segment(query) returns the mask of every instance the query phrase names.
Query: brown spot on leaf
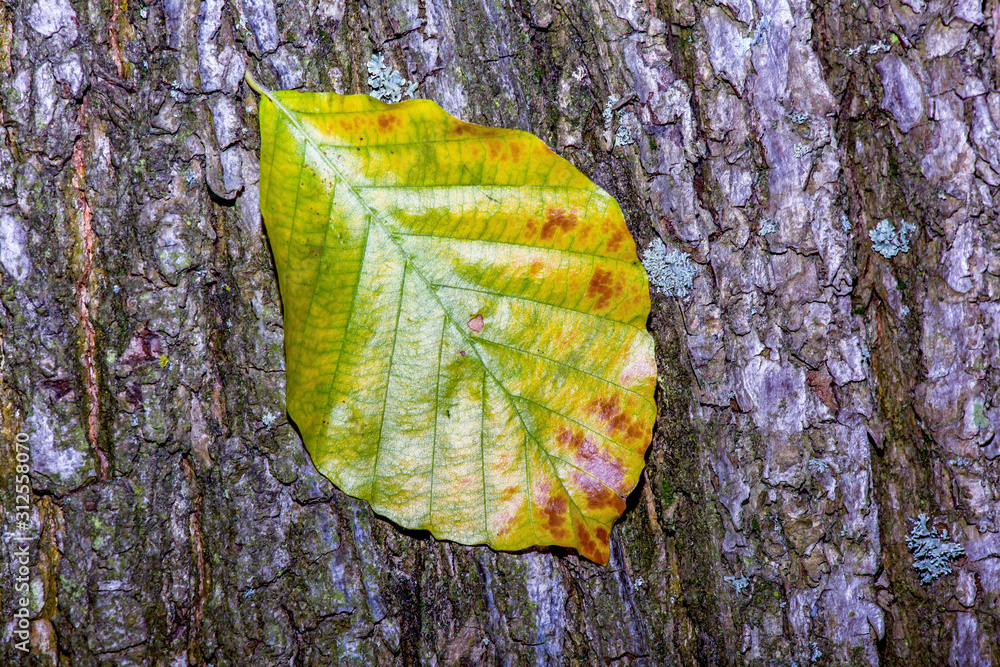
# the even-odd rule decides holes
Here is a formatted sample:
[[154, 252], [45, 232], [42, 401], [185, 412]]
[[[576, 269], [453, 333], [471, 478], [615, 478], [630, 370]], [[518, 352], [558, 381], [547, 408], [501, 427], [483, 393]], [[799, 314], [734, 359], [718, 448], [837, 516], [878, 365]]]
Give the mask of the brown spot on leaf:
[[645, 429], [641, 422], [632, 418], [631, 414], [621, 408], [617, 395], [608, 397], [598, 397], [586, 406], [587, 411], [605, 424], [605, 432], [612, 437], [617, 437], [621, 440], [639, 442], [645, 438]]
[[509, 533], [516, 524], [516, 515], [508, 512], [505, 512], [494, 515], [491, 521], [493, 533], [498, 536], [503, 536]]
[[482, 314], [477, 314], [468, 321], [467, 325], [470, 330], [476, 333], [480, 333], [484, 328], [484, 318]]
[[609, 534], [607, 529], [603, 527], [599, 526], [594, 531], [594, 535], [599, 541], [603, 543], [607, 543], [608, 541]]
[[628, 428], [623, 439], [627, 440], [640, 442], [646, 440], [646, 430], [642, 427], [638, 421], [633, 421]]
[[625, 475], [624, 463], [613, 455], [608, 449], [599, 446], [581, 430], [571, 430], [564, 427], [555, 438], [573, 456], [574, 464], [581, 468], [611, 487], [620, 488], [624, 481]]
[[510, 500], [517, 492], [519, 487], [517, 486], [509, 486], [504, 488], [500, 496], [500, 503], [505, 502]]
[[615, 395], [609, 398], [598, 398], [588, 405], [589, 411], [607, 425], [609, 434], [622, 429], [628, 417], [620, 410], [618, 399]]
[[578, 550], [580, 554], [589, 559], [596, 561], [595, 555], [598, 551], [598, 545], [591, 535], [584, 522], [579, 520], [574, 520], [574, 533], [577, 539], [579, 545]]
[[520, 148], [516, 142], [511, 142], [510, 145], [511, 157], [512, 161], [516, 163], [520, 161]]
[[536, 233], [537, 229], [536, 221], [532, 219], [528, 219], [525, 223], [525, 228], [527, 235], [532, 236]]
[[624, 463], [612, 455], [607, 449], [600, 446], [591, 438], [586, 436], [584, 430], [573, 430], [564, 427], [556, 437], [557, 441], [573, 456], [574, 464], [613, 487], [620, 487], [625, 476]]
[[399, 122], [397, 116], [386, 113], [378, 115], [378, 126], [381, 131], [386, 132], [395, 129]]
[[614, 277], [611, 272], [599, 268], [595, 270], [587, 287], [586, 296], [590, 298], [596, 298], [595, 308], [601, 309], [607, 306], [611, 299], [617, 292], [614, 283]]
[[541, 507], [540, 511], [544, 519], [544, 523], [547, 528], [554, 531], [562, 526], [566, 521], [566, 511], [568, 506], [565, 498], [555, 496], [551, 496], [545, 506]]
[[608, 240], [606, 245], [607, 251], [613, 253], [619, 250], [625, 240], [625, 232], [619, 228]]
[[571, 231], [576, 228], [578, 221], [577, 216], [572, 212], [568, 212], [562, 209], [551, 209], [547, 211], [547, 218], [545, 223], [542, 228], [540, 237], [543, 241], [553, 239], [558, 230], [564, 233]]
[[452, 124], [451, 130], [452, 134], [457, 137], [468, 136], [476, 136], [481, 138], [497, 136], [506, 130], [503, 128], [498, 128], [486, 127], [458, 120]]
[[582, 430], [575, 431], [568, 429], [562, 429], [557, 436], [557, 441], [572, 452], [579, 455], [583, 446], [586, 441]]
[[601, 509], [610, 508], [619, 513], [623, 512], [625, 508], [625, 503], [619, 495], [604, 484], [587, 475], [580, 473], [574, 473], [574, 481], [583, 492], [587, 500], [588, 507], [600, 510]]

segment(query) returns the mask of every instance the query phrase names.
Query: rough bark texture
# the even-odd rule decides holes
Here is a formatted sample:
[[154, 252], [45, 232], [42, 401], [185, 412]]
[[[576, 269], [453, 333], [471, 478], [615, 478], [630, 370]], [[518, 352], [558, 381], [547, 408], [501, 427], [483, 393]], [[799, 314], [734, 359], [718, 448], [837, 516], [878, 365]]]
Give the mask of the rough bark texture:
[[[0, 392], [5, 530], [15, 531], [15, 436], [29, 434], [32, 460], [30, 575], [31, 654], [15, 650], [17, 541], [4, 541], [2, 663], [46, 665], [809, 665], [1000, 665], [1000, 196], [1000, 5], [997, 0], [899, 0], [816, 3], [800, 0], [370, 0], [167, 0], [147, 5], [111, 0], [23, 0], [0, 7]], [[660, 416], [646, 475], [614, 533], [611, 565], [601, 568], [567, 553], [505, 553], [438, 542], [397, 529], [317, 475], [283, 409], [282, 310], [257, 198], [256, 98], [240, 80], [246, 65], [271, 87], [367, 93], [365, 62], [379, 51], [427, 96], [466, 121], [531, 130], [619, 199], [640, 248], [657, 235], [699, 264], [689, 298], [655, 297], [650, 326], [658, 341]], [[905, 538], [920, 512], [965, 548], [952, 574], [921, 585]], [[909, 250], [888, 259], [874, 252], [868, 234], [881, 219], [916, 224]], [[610, 95], [630, 98], [605, 127], [603, 111]], [[628, 127], [634, 144], [613, 145], [618, 124]]]

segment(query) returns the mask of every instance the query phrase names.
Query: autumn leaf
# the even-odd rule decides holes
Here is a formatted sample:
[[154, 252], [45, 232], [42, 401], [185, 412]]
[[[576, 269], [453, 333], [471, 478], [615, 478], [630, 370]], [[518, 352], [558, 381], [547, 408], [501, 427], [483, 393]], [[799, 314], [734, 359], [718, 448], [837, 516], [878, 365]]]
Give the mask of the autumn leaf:
[[525, 132], [474, 125], [455, 119], [433, 102], [419, 99], [388, 105], [364, 95], [265, 91], [261, 91], [261, 207], [276, 263], [284, 311], [288, 409], [317, 468], [345, 492], [368, 501], [376, 512], [407, 528], [428, 530], [437, 538], [511, 551], [538, 545], [563, 545], [602, 565], [609, 558], [609, 534], [641, 472], [656, 413], [653, 344], [645, 326], [649, 311], [648, 284], [617, 202], [535, 137]]

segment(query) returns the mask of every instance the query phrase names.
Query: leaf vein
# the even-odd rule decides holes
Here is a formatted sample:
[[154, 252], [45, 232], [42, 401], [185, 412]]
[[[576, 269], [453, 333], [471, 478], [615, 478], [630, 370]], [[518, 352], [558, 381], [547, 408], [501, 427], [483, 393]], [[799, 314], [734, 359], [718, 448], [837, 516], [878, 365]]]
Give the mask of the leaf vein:
[[415, 238], [444, 239], [454, 243], [485, 244], [493, 246], [510, 246], [543, 252], [548, 252], [600, 260], [624, 264], [630, 267], [635, 267], [636, 263], [629, 260], [573, 250], [546, 247], [514, 242], [485, 239], [478, 239], [454, 236], [447, 236], [437, 233], [429, 233], [425, 234], [405, 232], [396, 232], [396, 236]]
[[636, 390], [630, 389], [616, 383], [611, 380], [589, 372], [579, 367], [547, 357], [538, 353], [483, 337], [479, 337], [479, 341], [483, 343], [498, 346], [549, 362], [561, 366], [588, 376], [622, 391], [632, 394], [648, 405], [655, 408], [655, 403], [652, 402]]
[[490, 290], [448, 284], [446, 283], [431, 283], [435, 287], [450, 289], [461, 291], [481, 293], [499, 298], [513, 299], [532, 303], [549, 307], [555, 309], [602, 320], [612, 324], [638, 330], [638, 328], [628, 323], [617, 320], [604, 316], [579, 310], [558, 304], [554, 304], [523, 296], [507, 294]]
[[582, 423], [552, 408], [527, 397], [516, 394], [511, 394], [512, 397], [534, 405], [552, 414], [560, 417], [594, 434], [630, 454], [635, 454], [632, 450], [601, 433], [592, 427]]
[[[302, 179], [301, 174], [297, 186], [293, 217], [290, 225], [291, 229], [286, 245], [286, 263], [288, 262], [291, 254], [292, 236], [295, 226], [295, 221], [299, 211], [299, 199], [301, 191]], [[317, 275], [317, 279], [313, 283], [313, 288], [309, 298], [309, 304], [302, 330], [303, 334], [308, 331], [310, 320], [312, 316], [319, 284], [319, 279]], [[330, 225], [327, 225], [324, 230], [322, 249], [319, 260], [319, 269], [318, 273], [322, 273], [323, 261], [329, 248], [326, 242], [329, 237]], [[328, 211], [328, 218], [332, 213], [334, 206], [334, 193], [331, 193]], [[299, 346], [301, 358], [301, 353], [305, 348], [304, 344]], [[306, 159], [303, 151], [303, 165]], [[295, 359], [297, 364], [301, 359]], [[340, 354], [337, 355], [339, 362]]]
[[[358, 269], [354, 280], [355, 292], [351, 300], [345, 327], [345, 339], [350, 331], [353, 320], [357, 302], [357, 287], [360, 283], [360, 277], [364, 267], [365, 259], [367, 256], [370, 231], [370, 225], [366, 224], [364, 228], [364, 237], [362, 243], [362, 252], [358, 264]], [[344, 349], [338, 354], [337, 360], [330, 378], [330, 389], [327, 395], [328, 406], [335, 392], [339, 394], [342, 393], [336, 389], [337, 380], [340, 370], [341, 363], [344, 356]]]
[[485, 447], [484, 442], [486, 407], [486, 383], [487, 373], [484, 365], [481, 386], [481, 407], [480, 434], [480, 456], [483, 491], [483, 510], [484, 530], [487, 538], [487, 542], [491, 541], [490, 536], [487, 501], [485, 462]]
[[393, 374], [392, 368], [398, 339], [399, 321], [405, 294], [405, 290], [408, 262], [404, 264], [400, 290], [400, 297], [397, 305], [396, 320], [393, 330], [393, 339], [391, 347], [386, 383], [382, 405], [382, 412], [376, 446], [372, 476], [370, 497], [374, 502], [375, 482], [378, 477], [378, 467], [385, 423], [385, 416], [389, 395], [389, 387]]
[[435, 402], [434, 422], [432, 444], [430, 476], [429, 509], [428, 511], [430, 524], [432, 532], [434, 525], [433, 505], [434, 495], [435, 466], [437, 443], [437, 434], [438, 418], [440, 410], [440, 402], [441, 366], [447, 320], [443, 318], [439, 346], [436, 375]]

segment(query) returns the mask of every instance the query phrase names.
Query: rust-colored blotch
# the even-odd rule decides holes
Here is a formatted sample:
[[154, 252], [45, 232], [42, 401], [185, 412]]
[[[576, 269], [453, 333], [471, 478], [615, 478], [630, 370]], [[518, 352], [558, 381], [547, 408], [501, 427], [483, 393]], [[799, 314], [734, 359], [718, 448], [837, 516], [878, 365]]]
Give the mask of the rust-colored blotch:
[[567, 233], [575, 229], [578, 223], [578, 218], [573, 212], [560, 209], [549, 209], [547, 213], [546, 221], [542, 228], [540, 238], [543, 240], [551, 240], [557, 232]]
[[610, 436], [617, 434], [623, 434], [628, 440], [641, 440], [643, 435], [643, 430], [640, 424], [632, 418], [626, 411], [621, 408], [616, 396], [604, 398], [597, 398], [587, 406], [588, 411], [602, 421], [606, 426], [606, 433]]
[[553, 535], [557, 537], [565, 532], [563, 525], [566, 521], [566, 513], [568, 505], [565, 498], [552, 495], [544, 506], [539, 509], [540, 513], [544, 518], [544, 525]]
[[612, 508], [616, 513], [624, 512], [625, 504], [620, 495], [601, 482], [588, 475], [581, 473], [576, 473], [574, 481], [584, 491], [589, 508], [598, 509]]
[[619, 250], [626, 241], [626, 235], [624, 231], [619, 228], [608, 240], [606, 244], [607, 251], [612, 253], [620, 251]]
[[583, 431], [564, 428], [559, 433], [555, 439], [574, 455], [575, 465], [612, 487], [621, 487], [625, 477], [624, 463], [618, 459], [604, 448], [600, 447], [590, 438], [586, 437]]
[[614, 276], [611, 271], [596, 268], [587, 287], [586, 296], [590, 298], [596, 298], [596, 302], [593, 306], [597, 309], [603, 309], [609, 304], [613, 296], [617, 296], [619, 289], [615, 286]]
[[586, 557], [599, 562], [606, 562], [606, 558], [601, 558], [600, 553], [599, 544], [594, 540], [583, 521], [579, 520], [574, 520], [574, 532], [578, 540], [580, 553]]
[[383, 132], [388, 132], [393, 130], [401, 124], [399, 120], [394, 114], [385, 113], [379, 115], [377, 121], [379, 130]]

